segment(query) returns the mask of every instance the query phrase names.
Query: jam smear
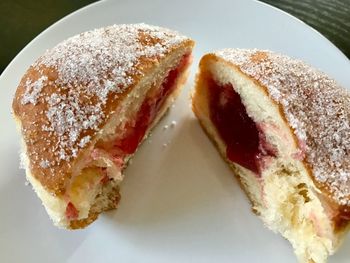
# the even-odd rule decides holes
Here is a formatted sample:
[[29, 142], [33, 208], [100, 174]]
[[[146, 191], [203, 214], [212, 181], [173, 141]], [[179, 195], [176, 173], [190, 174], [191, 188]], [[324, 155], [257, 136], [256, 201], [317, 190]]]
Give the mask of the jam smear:
[[217, 84], [212, 78], [208, 78], [208, 86], [210, 98], [209, 100], [210, 118], [217, 130], [220, 136], [226, 145], [226, 155], [229, 160], [238, 164], [250, 170], [258, 175], [261, 173], [262, 159], [265, 156], [275, 156], [274, 152], [266, 143], [265, 136], [261, 133], [253, 120], [249, 117], [238, 93], [234, 91], [232, 84]]
[[105, 167], [104, 167], [100, 168], [100, 169], [102, 176], [100, 180], [100, 182], [102, 185], [106, 185], [110, 180], [110, 177], [109, 179], [107, 172], [107, 168]]
[[138, 146], [145, 134], [148, 128], [154, 119], [157, 113], [164, 103], [167, 97], [175, 88], [175, 84], [177, 79], [180, 74], [185, 68], [189, 62], [190, 58], [190, 54], [188, 54], [183, 56], [183, 57], [176, 68], [172, 70], [171, 69], [161, 85], [156, 92], [146, 98], [142, 104], [140, 109], [136, 115], [136, 119], [131, 122], [127, 123], [125, 128], [126, 130], [124, 138], [119, 139], [115, 141], [113, 146], [114, 150], [118, 149], [121, 154], [131, 154], [135, 152]]
[[77, 219], [79, 215], [79, 211], [76, 208], [72, 203], [73, 202], [69, 202], [67, 205], [66, 210], [66, 218], [69, 220], [73, 220]]

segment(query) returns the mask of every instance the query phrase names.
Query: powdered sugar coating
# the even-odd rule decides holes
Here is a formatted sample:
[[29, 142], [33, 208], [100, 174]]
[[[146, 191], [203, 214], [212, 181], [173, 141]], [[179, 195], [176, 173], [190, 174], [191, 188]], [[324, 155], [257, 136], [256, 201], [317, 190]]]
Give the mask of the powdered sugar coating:
[[68, 39], [49, 50], [30, 67], [22, 79], [15, 96], [13, 103], [13, 110], [17, 119], [22, 123], [22, 133], [26, 146], [31, 172], [47, 189], [56, 194], [60, 194], [65, 191], [66, 183], [71, 175], [72, 165], [83, 149], [89, 146], [92, 139], [108, 121], [110, 115], [114, 113], [119, 102], [145, 75], [158, 66], [161, 60], [171, 52], [182, 49], [180, 53], [191, 50], [193, 41], [177, 32], [160, 27], [143, 24], [132, 24], [128, 25], [115, 25], [83, 33]]
[[22, 104], [32, 103], [34, 106], [37, 102], [37, 100], [40, 95], [42, 88], [46, 85], [48, 80], [47, 76], [43, 76], [33, 82], [31, 80], [27, 80], [25, 85], [26, 87], [25, 93], [24, 94], [22, 98]]
[[321, 72], [307, 65], [301, 61], [292, 59], [288, 57], [267, 51], [236, 49], [224, 49], [214, 53], [219, 57], [238, 66], [241, 71], [253, 78], [266, 87], [270, 97], [282, 107], [286, 118], [293, 129], [300, 143], [299, 147], [306, 150], [306, 160], [312, 170], [315, 180], [329, 191], [331, 197], [340, 205], [350, 205], [350, 98], [350, 94], [333, 80]]
[[[33, 66], [38, 69], [43, 65], [57, 70], [58, 76], [54, 83], [59, 89], [68, 90], [64, 94], [54, 93], [46, 99], [49, 106], [46, 114], [49, 124], [43, 126], [43, 130], [55, 132], [60, 140], [57, 151], [59, 159], [67, 161], [76, 156], [77, 150], [73, 148], [69, 154], [65, 149], [77, 146], [84, 148], [91, 136], [86, 136], [77, 143], [81, 133], [87, 129], [97, 129], [101, 121], [105, 117], [102, 111], [102, 107], [106, 102], [109, 93], [121, 94], [134, 80], [131, 76], [138, 73], [136, 65], [141, 57], [149, 58], [166, 55], [166, 51], [182, 42], [187, 38], [169, 30], [144, 24], [136, 24], [134, 25], [117, 25], [86, 32], [71, 38], [59, 44], [54, 48], [46, 52]], [[43, 76], [33, 83], [28, 82], [26, 92], [23, 96], [22, 104], [30, 103], [35, 104], [40, 95], [46, 96], [41, 91], [48, 76]], [[84, 96], [98, 100], [92, 105], [81, 105], [80, 100], [80, 86], [87, 87]], [[150, 35], [144, 41], [149, 40], [149, 43], [141, 43], [140, 34]], [[153, 45], [154, 39], [161, 40]]]

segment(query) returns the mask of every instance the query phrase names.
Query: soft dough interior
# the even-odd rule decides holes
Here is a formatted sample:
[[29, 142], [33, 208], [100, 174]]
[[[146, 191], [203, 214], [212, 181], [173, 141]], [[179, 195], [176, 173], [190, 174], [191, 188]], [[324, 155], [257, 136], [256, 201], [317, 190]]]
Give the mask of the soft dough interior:
[[34, 189], [45, 204], [46, 209], [57, 226], [68, 228], [82, 228], [89, 224], [96, 219], [99, 213], [116, 207], [119, 200], [119, 185], [123, 178], [122, 172], [142, 141], [146, 138], [149, 132], [161, 118], [177, 96], [187, 77], [188, 69], [191, 62], [190, 48], [184, 48], [168, 56], [134, 87], [121, 102], [106, 125], [92, 141], [89, 147], [81, 154], [73, 165], [72, 178], [64, 195], [59, 198], [53, 196], [43, 188], [39, 182], [31, 175], [27, 165], [27, 177]]
[[[126, 167], [127, 163], [137, 149], [139, 145], [147, 136], [149, 132], [153, 127], [165, 113], [170, 104], [173, 102], [185, 80], [187, 71], [190, 61], [190, 56], [187, 52], [172, 57], [146, 78], [135, 88], [127, 95], [127, 97], [117, 109], [115, 114], [103, 130], [101, 135], [94, 139], [95, 143], [87, 153], [91, 153], [81, 159], [77, 167], [88, 167], [81, 170], [72, 182], [68, 194], [79, 212], [78, 217], [74, 220], [79, 220], [90, 217], [92, 207], [100, 206], [100, 210], [114, 208], [117, 204], [119, 199], [119, 195], [110, 201], [115, 203], [112, 205], [104, 200], [103, 196], [110, 199], [109, 194], [100, 194], [108, 186], [112, 192], [116, 188], [109, 185], [117, 185], [122, 181], [123, 177], [122, 171]], [[96, 204], [98, 201], [101, 205]]]
[[[201, 63], [193, 96], [193, 109], [204, 129], [217, 146], [220, 152], [235, 172], [252, 203], [254, 211], [259, 215], [267, 226], [274, 231], [280, 233], [290, 241], [300, 262], [326, 262], [327, 256], [333, 253], [338, 244], [339, 236], [334, 235], [334, 227], [331, 214], [322, 204], [319, 191], [311, 180], [307, 170], [302, 161], [303, 153], [300, 146], [301, 142], [297, 142], [291, 134], [291, 130], [281, 115], [279, 107], [271, 99], [262, 87], [247, 77], [238, 70], [222, 61], [208, 60]], [[255, 123], [256, 132], [259, 135], [256, 162], [251, 166], [248, 161], [241, 161], [242, 156], [253, 156], [245, 153], [250, 149], [245, 149], [240, 141], [235, 141], [231, 138], [227, 138], [227, 130], [233, 134], [236, 134], [229, 129], [244, 129], [247, 118]], [[228, 101], [235, 93], [240, 99], [245, 111], [241, 115], [248, 114], [243, 119], [231, 118], [238, 106], [227, 106]], [[228, 147], [235, 147], [241, 151], [238, 157]], [[233, 89], [230, 96], [225, 94], [227, 87]], [[237, 131], [242, 136], [248, 132], [244, 131]], [[217, 101], [213, 101], [214, 96], [221, 96]], [[269, 153], [264, 148], [274, 149]], [[245, 143], [249, 145], [249, 137]], [[232, 123], [235, 119], [237, 123]], [[218, 107], [215, 103], [219, 103]], [[219, 107], [227, 107], [223, 109]]]

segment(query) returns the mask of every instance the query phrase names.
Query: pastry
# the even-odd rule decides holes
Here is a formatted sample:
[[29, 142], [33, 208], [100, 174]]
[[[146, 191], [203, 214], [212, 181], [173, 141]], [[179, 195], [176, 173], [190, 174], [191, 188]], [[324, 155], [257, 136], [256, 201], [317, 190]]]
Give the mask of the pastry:
[[95, 220], [101, 212], [118, 207], [119, 196], [119, 185], [123, 178], [123, 170], [143, 140], [163, 115], [179, 93], [186, 79], [194, 41], [174, 31], [144, 24], [131, 24], [129, 25], [115, 25], [86, 32], [70, 38], [49, 50], [42, 56], [27, 70], [18, 87], [13, 102], [13, 112], [23, 139], [22, 159], [26, 170], [26, 176], [36, 192], [56, 226], [70, 229], [83, 228]]
[[326, 262], [328, 255], [335, 253], [348, 229], [350, 216], [350, 98], [348, 91], [341, 87], [333, 80], [324, 74], [300, 61], [268, 51], [236, 49], [224, 49], [204, 56], [201, 60], [192, 99], [193, 109], [203, 128], [216, 145], [219, 151], [231, 167], [251, 201], [253, 209], [270, 229], [281, 234], [290, 241], [300, 262]]

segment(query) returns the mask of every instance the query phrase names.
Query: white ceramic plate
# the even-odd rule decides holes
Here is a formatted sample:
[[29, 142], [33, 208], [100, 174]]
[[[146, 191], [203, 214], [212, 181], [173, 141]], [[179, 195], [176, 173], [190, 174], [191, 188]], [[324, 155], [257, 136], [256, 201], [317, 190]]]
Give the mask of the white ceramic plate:
[[[287, 263], [296, 262], [290, 246], [283, 238], [267, 230], [259, 219], [252, 213], [248, 202], [230, 171], [202, 131], [190, 110], [189, 92], [198, 60], [205, 52], [225, 47], [259, 48], [270, 49], [303, 59], [328, 73], [345, 86], [350, 87], [350, 61], [324, 37], [296, 19], [274, 8], [255, 1], [210, 0], [152, 1], [121, 0], [117, 1], [104, 1], [91, 5], [72, 14], [50, 27], [29, 44], [12, 62], [0, 77], [0, 156], [1, 164], [0, 189], [0, 262], [203, 262], [266, 262]], [[185, 90], [167, 116], [161, 122], [149, 140], [145, 142], [137, 154], [131, 166], [125, 171], [126, 177], [122, 185], [122, 198], [119, 209], [103, 215], [87, 229], [73, 232], [57, 229], [52, 225], [39, 200], [29, 186], [25, 186], [24, 171], [19, 169], [18, 149], [19, 145], [14, 123], [11, 118], [10, 109], [13, 94], [20, 79], [28, 66], [46, 49], [70, 36], [83, 31], [115, 23], [130, 23], [144, 22], [176, 29], [190, 36], [197, 41], [192, 73]], [[340, 252], [331, 258], [330, 262], [349, 262], [350, 241], [346, 241]], [[161, 128], [175, 119], [176, 127], [165, 130]]]

